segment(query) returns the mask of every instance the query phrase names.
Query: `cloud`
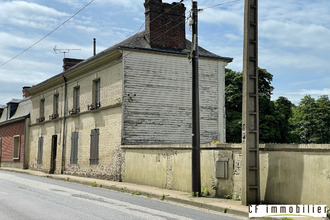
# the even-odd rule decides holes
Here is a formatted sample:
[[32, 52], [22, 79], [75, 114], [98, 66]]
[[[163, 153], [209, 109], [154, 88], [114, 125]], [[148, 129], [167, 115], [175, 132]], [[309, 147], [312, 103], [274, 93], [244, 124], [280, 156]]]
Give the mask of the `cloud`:
[[330, 95], [330, 88], [324, 88], [322, 89], [309, 89], [311, 90], [303, 89], [301, 90], [294, 94], [305, 95], [310, 95], [317, 96], [326, 95]]
[[328, 61], [326, 57], [321, 57], [316, 53], [312, 53], [309, 51], [302, 52], [301, 54], [297, 54], [297, 52], [291, 51], [286, 51], [285, 48], [278, 48], [273, 45], [269, 44], [261, 44], [259, 47], [259, 62], [261, 66], [272, 66], [276, 68], [293, 68], [301, 70], [313, 70], [314, 74], [315, 72], [324, 73], [328, 71], [330, 67], [330, 63]]
[[68, 14], [58, 11], [52, 8], [34, 3], [22, 1], [14, 1], [6, 2], [8, 1], [0, 3], [1, 12], [0, 17], [0, 25], [6, 25], [10, 24], [12, 26], [17, 26], [26, 28], [27, 27], [39, 29], [49, 29], [49, 26], [56, 24], [59, 18], [67, 17]]
[[[91, 5], [95, 7], [111, 7], [115, 6], [123, 7], [126, 9], [132, 10], [136, 10], [143, 5], [144, 0], [95, 0]], [[65, 0], [56, 0], [56, 1], [70, 6], [79, 9], [77, 8], [81, 8], [85, 5], [91, 1], [92, 0], [69, 0], [71, 1]]]
[[314, 78], [310, 80], [306, 80], [293, 82], [290, 84], [293, 86], [304, 86], [313, 85], [317, 83], [320, 85], [321, 84], [328, 84], [330, 87], [330, 76], [328, 77]]
[[210, 8], [203, 11], [199, 14], [199, 21], [202, 22], [220, 26], [225, 25], [229, 25], [233, 27], [234, 27], [241, 32], [242, 32], [243, 28], [243, 15], [238, 13], [237, 11], [217, 9]]
[[[321, 49], [330, 50], [330, 41], [327, 40], [330, 39], [330, 29], [323, 26], [312, 24], [308, 25], [285, 21], [271, 20], [261, 21], [259, 33], [261, 38], [269, 39], [268, 43], [280, 45], [282, 46], [295, 48], [299, 47], [308, 48], [313, 50], [317, 48], [317, 49]], [[325, 44], [319, 44], [319, 42], [325, 42]]]
[[318, 98], [323, 95], [327, 95], [330, 96], [330, 88], [325, 88], [321, 89], [312, 89], [308, 90], [306, 89], [302, 89], [297, 91], [283, 90], [275, 90], [273, 95], [272, 96], [272, 100], [276, 100], [278, 97], [282, 96], [286, 97], [293, 103], [297, 105], [301, 100], [304, 96], [309, 95], [314, 98]]

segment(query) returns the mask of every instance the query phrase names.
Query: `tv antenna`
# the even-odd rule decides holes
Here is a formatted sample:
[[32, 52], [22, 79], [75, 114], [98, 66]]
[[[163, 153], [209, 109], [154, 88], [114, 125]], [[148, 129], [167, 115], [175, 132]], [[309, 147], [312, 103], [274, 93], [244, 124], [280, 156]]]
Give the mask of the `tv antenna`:
[[58, 49], [56, 44], [55, 47], [53, 49], [56, 54], [58, 53], [56, 52], [63, 53], [64, 54], [64, 58], [65, 58], [65, 54], [68, 53], [73, 50], [82, 50], [80, 49]]

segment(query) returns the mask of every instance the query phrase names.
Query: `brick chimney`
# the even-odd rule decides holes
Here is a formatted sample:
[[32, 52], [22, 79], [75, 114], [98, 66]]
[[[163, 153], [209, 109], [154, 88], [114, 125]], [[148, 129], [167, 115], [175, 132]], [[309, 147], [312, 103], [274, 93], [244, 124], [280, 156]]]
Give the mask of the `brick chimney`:
[[145, 5], [145, 33], [146, 39], [152, 48], [166, 49], [177, 50], [182, 50], [186, 48], [185, 25], [185, 8], [184, 4], [180, 3], [174, 3], [170, 4], [166, 3], [162, 3], [162, 0], [145, 0], [144, 7]]
[[28, 86], [24, 86], [22, 90], [23, 96], [23, 98], [27, 98], [30, 97], [30, 94], [27, 90], [32, 87]]
[[65, 58], [63, 60], [63, 71], [65, 71], [70, 68], [79, 63], [83, 61], [83, 59], [66, 58]]

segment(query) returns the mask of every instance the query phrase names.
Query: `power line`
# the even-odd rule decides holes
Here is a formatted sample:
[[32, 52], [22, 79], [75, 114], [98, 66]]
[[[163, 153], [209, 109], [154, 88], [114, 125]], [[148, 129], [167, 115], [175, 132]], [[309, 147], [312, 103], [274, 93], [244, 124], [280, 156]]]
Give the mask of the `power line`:
[[217, 5], [208, 6], [204, 8], [199, 9], [199, 11], [202, 11], [208, 9], [217, 7], [228, 4], [234, 3], [239, 1], [241, 0], [234, 0], [232, 1], [227, 2], [216, 4]]
[[12, 58], [5, 62], [0, 65], [0, 67], [4, 66], [5, 65], [18, 57], [36, 45], [53, 33], [60, 28], [66, 23], [78, 14], [93, 2], [95, 0], [92, 0], [88, 3], [74, 14], [54, 29], [39, 40], [21, 52]]

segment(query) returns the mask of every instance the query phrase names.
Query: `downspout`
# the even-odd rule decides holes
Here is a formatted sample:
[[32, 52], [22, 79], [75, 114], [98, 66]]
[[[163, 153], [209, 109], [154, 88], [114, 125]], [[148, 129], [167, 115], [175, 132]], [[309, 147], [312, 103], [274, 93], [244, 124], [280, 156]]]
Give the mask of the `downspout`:
[[61, 170], [61, 174], [63, 174], [65, 169], [65, 156], [66, 148], [65, 144], [66, 134], [66, 119], [67, 97], [67, 80], [62, 72], [62, 76], [64, 80], [65, 85], [64, 92], [64, 102], [63, 125], [62, 145], [62, 159]]

